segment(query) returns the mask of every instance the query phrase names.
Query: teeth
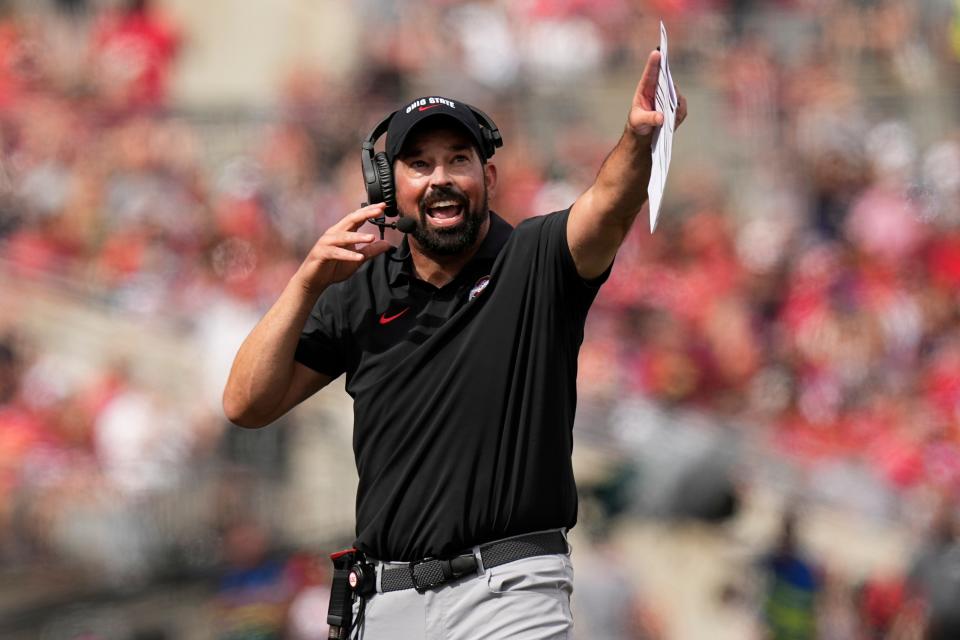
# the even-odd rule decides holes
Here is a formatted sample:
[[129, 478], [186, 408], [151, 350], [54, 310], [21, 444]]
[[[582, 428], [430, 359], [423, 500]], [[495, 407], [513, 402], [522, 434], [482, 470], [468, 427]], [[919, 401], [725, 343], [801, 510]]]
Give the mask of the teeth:
[[462, 212], [460, 201], [449, 200], [444, 200], [435, 203], [427, 208], [427, 214], [434, 220], [438, 221], [455, 220]]

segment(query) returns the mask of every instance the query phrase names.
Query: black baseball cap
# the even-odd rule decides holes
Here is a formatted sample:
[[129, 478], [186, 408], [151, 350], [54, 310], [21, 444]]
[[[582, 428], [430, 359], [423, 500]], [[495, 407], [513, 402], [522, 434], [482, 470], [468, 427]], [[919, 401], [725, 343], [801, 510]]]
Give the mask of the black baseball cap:
[[429, 118], [444, 116], [453, 119], [467, 130], [476, 143], [480, 155], [483, 160], [489, 159], [485, 152], [484, 137], [480, 124], [469, 105], [445, 97], [432, 96], [418, 98], [396, 111], [389, 124], [385, 145], [385, 152], [391, 165], [399, 154], [408, 135], [419, 124]]

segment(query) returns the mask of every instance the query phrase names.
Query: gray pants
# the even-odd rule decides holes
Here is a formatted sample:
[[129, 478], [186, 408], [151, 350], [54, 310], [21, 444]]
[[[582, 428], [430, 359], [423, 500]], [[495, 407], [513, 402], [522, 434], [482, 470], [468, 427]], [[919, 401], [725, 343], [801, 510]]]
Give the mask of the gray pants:
[[572, 637], [572, 622], [570, 602], [573, 586], [573, 569], [568, 554], [529, 557], [482, 571], [420, 594], [414, 589], [375, 594], [367, 599], [359, 638], [363, 640], [501, 640], [566, 640]]

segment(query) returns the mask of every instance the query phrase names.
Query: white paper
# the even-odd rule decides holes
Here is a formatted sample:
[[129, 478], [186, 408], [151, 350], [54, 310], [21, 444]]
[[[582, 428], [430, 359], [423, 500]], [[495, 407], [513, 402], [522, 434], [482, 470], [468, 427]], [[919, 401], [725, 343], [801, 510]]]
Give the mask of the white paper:
[[666, 28], [661, 20], [660, 25], [660, 51], [661, 57], [657, 88], [655, 109], [664, 115], [664, 124], [655, 128], [653, 135], [651, 176], [648, 185], [649, 215], [651, 234], [655, 229], [659, 215], [671, 158], [672, 140], [675, 124], [677, 106], [678, 102], [668, 60], [668, 46]]

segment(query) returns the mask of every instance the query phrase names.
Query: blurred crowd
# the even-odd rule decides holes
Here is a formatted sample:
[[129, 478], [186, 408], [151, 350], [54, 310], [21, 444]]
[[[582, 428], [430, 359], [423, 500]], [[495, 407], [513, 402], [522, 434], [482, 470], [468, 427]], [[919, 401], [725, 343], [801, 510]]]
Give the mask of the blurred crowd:
[[[670, 30], [674, 75], [718, 98], [720, 129], [709, 132], [702, 158], [676, 156], [659, 229], [651, 236], [641, 215], [592, 311], [581, 358], [582, 402], [611, 406], [638, 395], [666, 407], [696, 408], [815, 472], [829, 462], [867, 469], [898, 495], [930, 490], [955, 497], [960, 489], [960, 139], [957, 129], [920, 136], [909, 113], [928, 96], [942, 96], [947, 123], [956, 121], [960, 83], [960, 6], [951, 0], [912, 3], [889, 0], [619, 0], [431, 1], [365, 0], [355, 8], [378, 37], [365, 40], [356, 70], [346, 82], [306, 63], [281, 80], [274, 111], [251, 118], [255, 143], [242, 154], [211, 158], [212, 132], [169, 98], [179, 52], [190, 43], [157, 3], [56, 0], [39, 6], [0, 1], [0, 261], [3, 277], [68, 287], [98, 304], [142, 319], [171, 318], [203, 340], [221, 331], [217, 322], [254, 318], [273, 300], [323, 229], [361, 203], [358, 142], [380, 116], [423, 88], [468, 99], [494, 116], [507, 142], [495, 158], [503, 178], [492, 207], [511, 222], [566, 207], [591, 181], [611, 143], [585, 113], [602, 78], [633, 77], [663, 17]], [[69, 386], [56, 373], [64, 367], [14, 320], [0, 334], [0, 558], [13, 559], [79, 549], [109, 567], [117, 544], [128, 544], [112, 578], [124, 582], [156, 551], [155, 528], [140, 517], [178, 489], [170, 484], [223, 454], [224, 425], [205, 400], [186, 407], [145, 387], [122, 361], [79, 372]], [[254, 546], [258, 533], [237, 523], [236, 547]], [[222, 514], [209, 528], [224, 533], [237, 514]], [[616, 94], [625, 112], [632, 86]]]

